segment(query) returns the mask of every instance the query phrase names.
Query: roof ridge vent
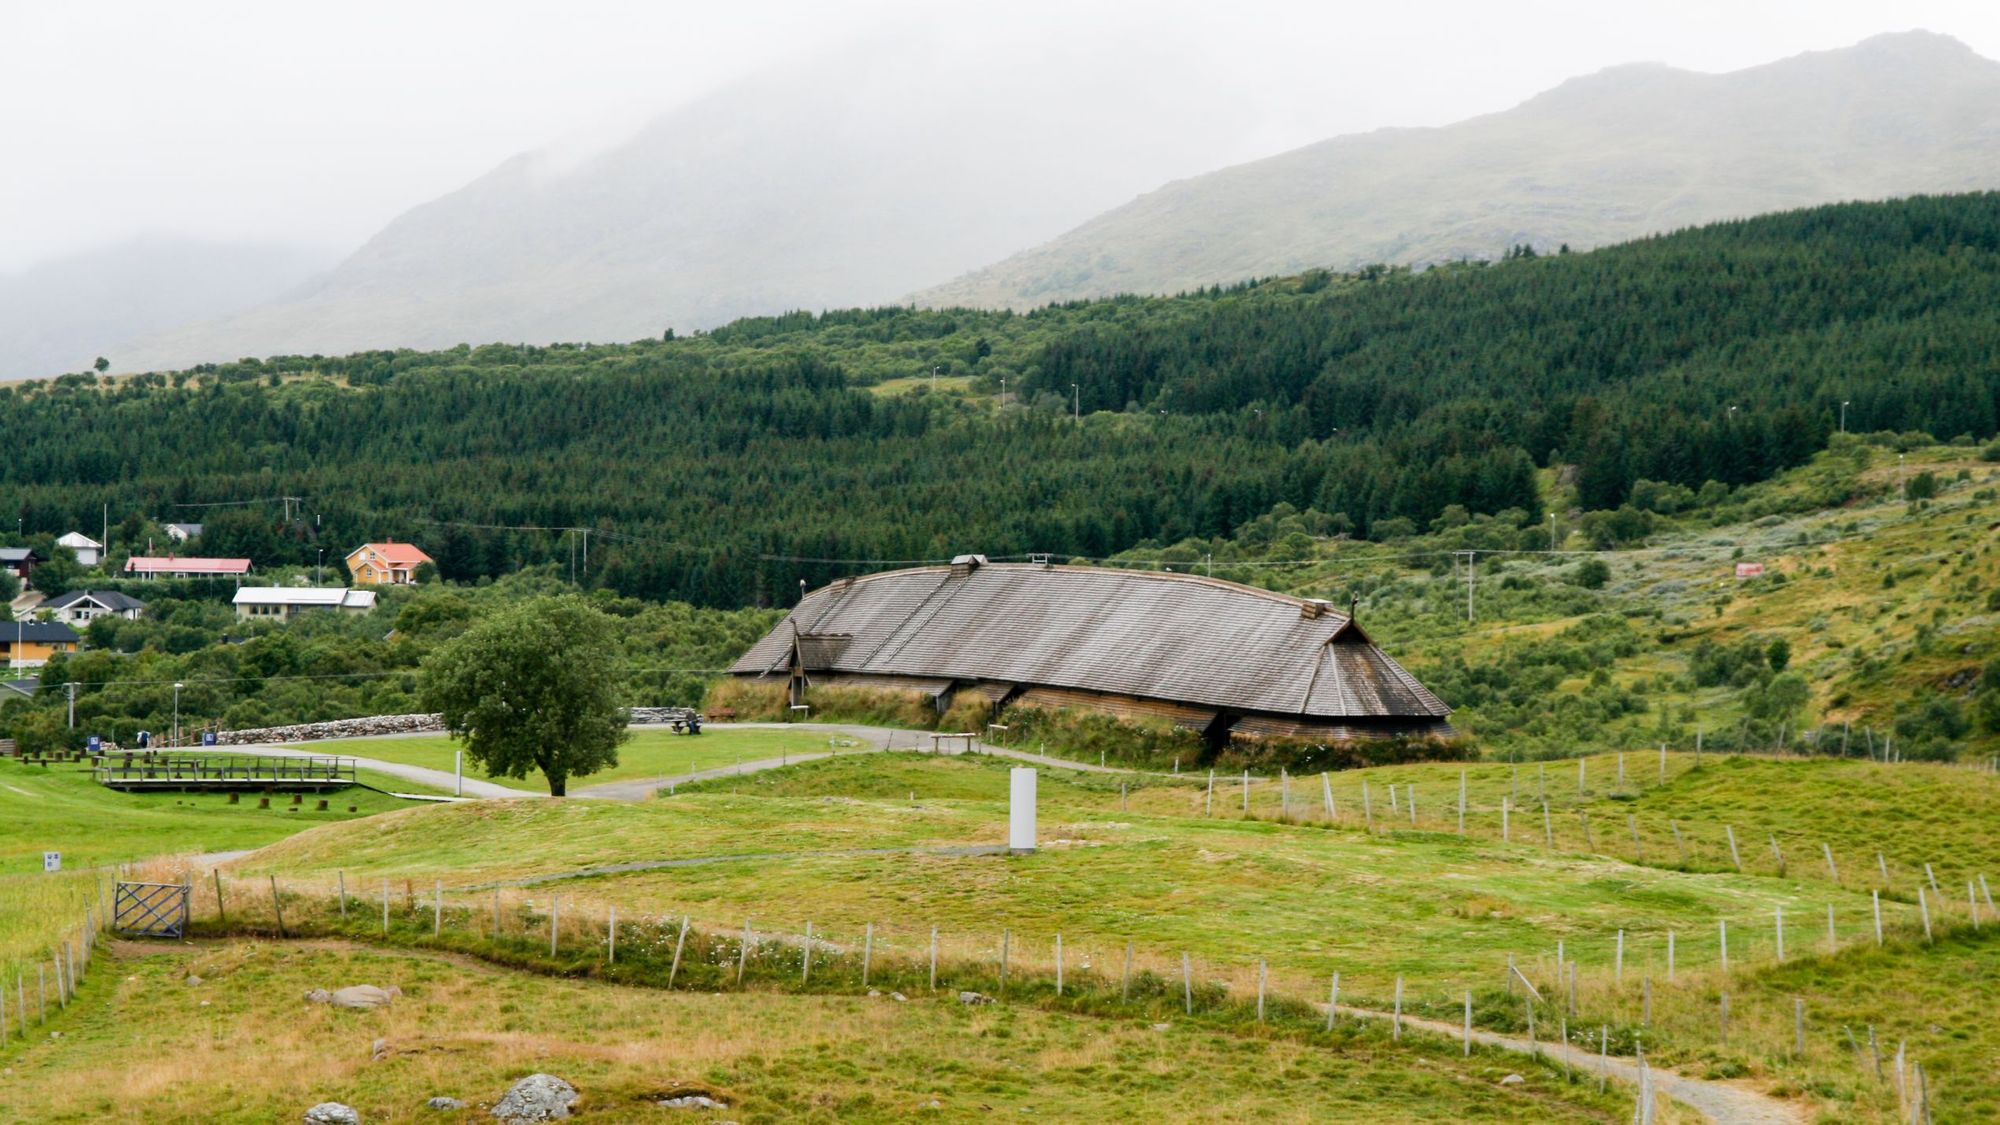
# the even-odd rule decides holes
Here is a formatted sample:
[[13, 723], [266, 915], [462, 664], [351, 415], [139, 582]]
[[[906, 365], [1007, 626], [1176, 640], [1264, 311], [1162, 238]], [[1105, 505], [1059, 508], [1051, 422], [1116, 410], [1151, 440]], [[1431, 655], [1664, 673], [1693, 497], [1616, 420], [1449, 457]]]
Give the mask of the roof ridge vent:
[[950, 573], [952, 577], [966, 577], [974, 570], [988, 562], [987, 557], [981, 554], [963, 554], [954, 557], [951, 562]]

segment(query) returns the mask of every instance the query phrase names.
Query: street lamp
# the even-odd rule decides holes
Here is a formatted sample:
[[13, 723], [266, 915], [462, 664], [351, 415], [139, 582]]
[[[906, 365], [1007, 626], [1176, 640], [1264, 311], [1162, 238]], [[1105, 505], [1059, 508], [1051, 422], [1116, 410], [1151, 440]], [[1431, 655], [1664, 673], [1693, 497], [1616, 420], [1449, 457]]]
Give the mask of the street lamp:
[[1849, 400], [1844, 400], [1840, 405], [1840, 414], [1839, 431], [1845, 433], [1845, 418], [1847, 409], [1850, 404]]
[[1557, 514], [1552, 511], [1549, 515], [1551, 528], [1550, 551], [1553, 552], [1557, 549]]
[[316, 572], [315, 585], [323, 584], [323, 569], [324, 547], [318, 548], [318, 560], [316, 564]]
[[180, 703], [180, 694], [184, 686], [183, 682], [175, 682], [173, 686], [174, 694], [172, 740], [171, 746], [178, 748], [180, 741], [179, 711]]
[[936, 389], [936, 381], [937, 375], [941, 367], [934, 365], [931, 372], [930, 387], [930, 392], [935, 393]]

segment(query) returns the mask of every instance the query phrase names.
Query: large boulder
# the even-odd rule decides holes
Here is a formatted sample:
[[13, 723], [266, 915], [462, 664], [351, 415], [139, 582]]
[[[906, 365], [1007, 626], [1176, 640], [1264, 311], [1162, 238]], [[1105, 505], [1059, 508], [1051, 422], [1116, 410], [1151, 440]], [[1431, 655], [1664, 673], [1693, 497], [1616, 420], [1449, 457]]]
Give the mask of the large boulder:
[[306, 1125], [360, 1125], [361, 1118], [356, 1110], [344, 1104], [335, 1102], [324, 1102], [315, 1105], [306, 1111], [303, 1119]]
[[569, 1107], [578, 1099], [578, 1093], [569, 1083], [553, 1075], [536, 1073], [517, 1081], [494, 1107], [492, 1113], [497, 1118], [507, 1123], [536, 1122], [566, 1119], [571, 1116]]

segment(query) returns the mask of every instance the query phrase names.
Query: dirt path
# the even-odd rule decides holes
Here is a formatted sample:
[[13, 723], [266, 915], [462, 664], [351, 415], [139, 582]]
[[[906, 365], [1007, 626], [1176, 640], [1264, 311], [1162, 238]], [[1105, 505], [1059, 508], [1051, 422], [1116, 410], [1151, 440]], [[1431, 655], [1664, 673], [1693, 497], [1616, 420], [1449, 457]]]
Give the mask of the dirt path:
[[[1809, 1118], [1803, 1106], [1730, 1083], [1684, 1076], [1659, 1067], [1647, 1067], [1657, 1092], [1690, 1108], [1719, 1125], [1800, 1125]], [[1595, 1052], [1567, 1043], [1530, 1040], [1474, 1028], [1470, 1036], [1477, 1043], [1525, 1054], [1537, 1053], [1563, 1061], [1584, 1074], [1606, 1073], [1609, 1077], [1636, 1089], [1641, 1078], [1638, 1060], [1613, 1055], [1601, 1061]], [[1462, 1025], [1404, 1015], [1403, 1024], [1459, 1040], [1465, 1034]], [[1371, 1019], [1394, 1019], [1393, 1013], [1342, 1006], [1338, 1010], [1339, 1015]]]
[[[580, 787], [570, 791], [573, 797], [629, 801], [645, 800], [660, 790], [704, 780], [764, 771], [835, 756], [832, 752], [809, 752], [734, 764], [680, 774], [620, 781]], [[749, 729], [804, 730], [848, 736], [863, 744], [846, 754], [886, 751], [893, 749], [929, 752], [929, 732], [863, 725], [806, 723], [719, 723], [707, 725], [710, 730]], [[1095, 765], [975, 742], [975, 752], [1047, 768], [1106, 774], [1125, 774], [1133, 771]], [[961, 748], [941, 752], [950, 756], [965, 753]]]

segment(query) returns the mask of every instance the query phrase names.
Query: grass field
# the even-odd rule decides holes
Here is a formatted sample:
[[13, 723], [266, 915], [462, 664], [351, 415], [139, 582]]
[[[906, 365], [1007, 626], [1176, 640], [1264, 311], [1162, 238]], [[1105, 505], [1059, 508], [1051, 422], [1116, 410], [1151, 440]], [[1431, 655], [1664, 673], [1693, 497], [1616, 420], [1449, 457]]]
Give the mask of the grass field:
[[[810, 920], [826, 933], [852, 933], [873, 922], [889, 941], [907, 943], [936, 925], [961, 940], [996, 944], [1000, 928], [1012, 929], [1024, 957], [1042, 957], [1057, 933], [1099, 959], [1128, 940], [1159, 956], [1182, 950], [1239, 967], [1267, 957], [1275, 967], [1315, 979], [1338, 968], [1384, 992], [1394, 975], [1443, 990], [1497, 978], [1511, 955], [1527, 966], [1552, 955], [1557, 942], [1595, 968], [1609, 962], [1616, 931], [1626, 929], [1632, 963], [1656, 954], [1668, 928], [1679, 929], [1678, 962], [1686, 970], [1719, 960], [1717, 919], [1740, 924], [1731, 954], [1745, 960], [1776, 940], [1765, 920], [1780, 906], [1803, 920], [1834, 903], [1850, 938], [1867, 925], [1868, 898], [1849, 891], [1735, 873], [1693, 875], [1428, 831], [1390, 837], [1349, 828], [1297, 827], [1263, 821], [1117, 812], [1116, 777], [1052, 774], [1043, 796], [1042, 851], [1031, 857], [853, 852], [1000, 842], [1006, 813], [991, 791], [1005, 784], [1006, 762], [893, 754], [812, 763], [782, 775], [729, 781], [738, 789], [817, 788], [821, 796], [691, 793], [643, 804], [495, 803], [427, 808], [293, 838], [234, 865], [239, 874], [405, 880], [462, 886], [640, 861], [743, 856], [728, 862], [604, 875], [555, 891], [638, 914], [687, 914], [722, 927], [753, 915], [796, 933]], [[842, 791], [841, 780], [861, 777], [906, 791], [863, 798]], [[1891, 901], [1892, 924], [1912, 912]]]
[[[672, 993], [501, 971], [459, 958], [358, 949], [339, 944], [291, 945], [244, 942], [103, 960], [80, 1005], [54, 1024], [63, 1037], [1, 1048], [0, 1103], [22, 1119], [57, 1122], [127, 1117], [140, 1105], [154, 1123], [295, 1120], [308, 1106], [329, 1098], [354, 1105], [369, 1122], [479, 1120], [513, 1081], [535, 1070], [558, 1074], [579, 1087], [586, 1119], [685, 1121], [690, 1114], [653, 1104], [671, 1094], [700, 1091], [728, 1102], [727, 1117], [744, 1122], [996, 1119], [1110, 1120], [1216, 1118], [1283, 1121], [1368, 1120], [1607, 1121], [1629, 1112], [1630, 1096], [1604, 1096], [1520, 1057], [1479, 1054], [1464, 1060], [1441, 1039], [1390, 1045], [1379, 1027], [1316, 1035], [1095, 1018], [1014, 1005], [967, 1007], [947, 999]], [[353, 983], [395, 984], [405, 995], [387, 1008], [357, 1013], [301, 1003], [305, 990]], [[469, 1108], [444, 1114], [423, 1107], [435, 1095], [459, 1096]], [[1528, 1077], [1518, 1086], [1498, 1083], [1511, 1072]]]
[[[629, 741], [619, 748], [619, 763], [607, 770], [570, 779], [571, 791], [603, 783], [683, 774], [791, 754], [824, 753], [830, 749], [827, 732], [750, 728], [708, 729], [700, 736], [677, 735], [663, 730], [635, 729]], [[449, 775], [454, 767], [454, 753], [463, 746], [444, 735], [415, 736], [297, 744], [296, 748], [340, 756], [361, 757], [440, 770]], [[545, 784], [538, 774], [519, 779], [493, 777], [478, 770], [468, 761], [465, 775], [528, 791], [545, 792]], [[385, 783], [415, 793], [409, 782], [393, 779]]]
[[0, 759], [0, 873], [40, 872], [43, 851], [61, 851], [66, 868], [121, 862], [163, 854], [238, 850], [260, 847], [308, 827], [409, 807], [409, 803], [358, 787], [327, 795], [330, 811], [314, 812], [314, 796], [301, 807], [290, 806], [286, 795], [274, 795], [271, 809], [256, 809], [256, 795], [246, 795], [234, 806], [224, 794], [184, 793], [120, 793], [95, 784], [87, 771], [73, 766], [33, 766]]

